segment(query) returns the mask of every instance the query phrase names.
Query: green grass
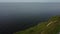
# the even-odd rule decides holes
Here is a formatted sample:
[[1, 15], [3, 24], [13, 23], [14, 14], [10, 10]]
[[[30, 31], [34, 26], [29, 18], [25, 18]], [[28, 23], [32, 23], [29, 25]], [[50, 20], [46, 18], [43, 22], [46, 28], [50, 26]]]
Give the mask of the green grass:
[[[60, 16], [55, 16], [53, 17], [52, 17], [46, 22], [39, 23], [39, 24], [35, 26], [25, 30], [19, 32], [13, 33], [16, 34], [57, 34], [60, 30]], [[52, 22], [48, 27], [47, 24], [51, 23], [49, 22]], [[57, 22], [54, 22], [55, 21]]]
[[39, 33], [42, 29], [43, 28], [45, 27], [47, 22], [43, 22], [45, 23], [41, 23], [34, 27], [32, 27], [26, 30], [15, 33], [16, 34], [34, 34], [32, 33], [36, 34]]

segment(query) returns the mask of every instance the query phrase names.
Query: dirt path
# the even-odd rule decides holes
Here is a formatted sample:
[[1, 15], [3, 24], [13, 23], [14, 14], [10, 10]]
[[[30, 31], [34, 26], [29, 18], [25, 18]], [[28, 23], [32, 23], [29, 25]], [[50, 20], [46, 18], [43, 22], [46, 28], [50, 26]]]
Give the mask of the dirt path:
[[47, 24], [47, 27], [51, 24], [57, 21], [52, 22], [51, 20], [51, 22]]
[[60, 32], [58, 33], [59, 34], [60, 34]]

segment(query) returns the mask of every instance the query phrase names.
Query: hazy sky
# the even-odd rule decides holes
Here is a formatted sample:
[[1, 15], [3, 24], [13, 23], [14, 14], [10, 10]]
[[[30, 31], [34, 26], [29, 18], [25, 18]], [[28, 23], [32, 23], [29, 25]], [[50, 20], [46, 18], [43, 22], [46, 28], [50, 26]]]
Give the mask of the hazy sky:
[[0, 0], [0, 2], [60, 2], [60, 0]]

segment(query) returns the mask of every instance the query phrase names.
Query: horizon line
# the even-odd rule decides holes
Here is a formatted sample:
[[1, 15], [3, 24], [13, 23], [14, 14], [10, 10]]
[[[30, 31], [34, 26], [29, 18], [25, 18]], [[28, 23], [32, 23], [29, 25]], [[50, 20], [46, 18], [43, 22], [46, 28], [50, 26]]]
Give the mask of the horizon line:
[[[32, 2], [33, 3], [60, 3], [60, 2]], [[0, 2], [1, 3], [20, 3], [22, 2]], [[27, 3], [27, 2], [23, 2], [23, 3]], [[30, 2], [28, 2], [28, 3], [32, 3]]]

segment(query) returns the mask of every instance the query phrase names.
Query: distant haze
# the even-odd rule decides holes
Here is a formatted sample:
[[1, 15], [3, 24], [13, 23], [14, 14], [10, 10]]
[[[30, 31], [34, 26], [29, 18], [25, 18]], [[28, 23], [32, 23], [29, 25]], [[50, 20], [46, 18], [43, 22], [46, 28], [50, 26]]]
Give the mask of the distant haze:
[[0, 2], [60, 2], [60, 0], [0, 0]]

